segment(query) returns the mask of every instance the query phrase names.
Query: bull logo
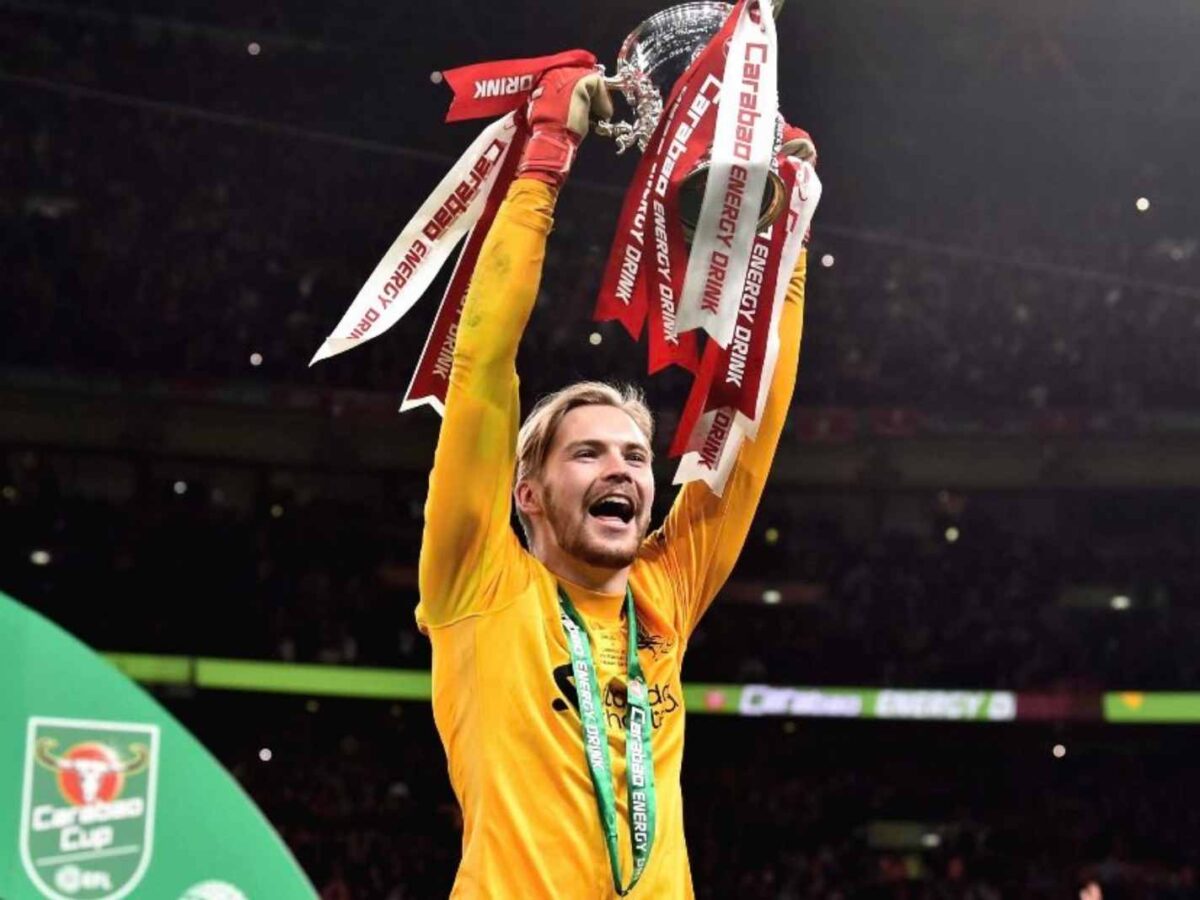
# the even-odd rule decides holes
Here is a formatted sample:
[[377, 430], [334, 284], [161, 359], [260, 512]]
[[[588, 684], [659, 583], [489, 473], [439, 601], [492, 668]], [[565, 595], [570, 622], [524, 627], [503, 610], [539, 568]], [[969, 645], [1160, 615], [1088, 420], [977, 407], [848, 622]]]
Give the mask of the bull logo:
[[20, 840], [23, 868], [39, 894], [51, 900], [119, 900], [133, 892], [148, 868], [153, 846], [159, 731], [155, 725], [34, 717], [28, 723]]
[[37, 762], [58, 775], [58, 787], [64, 798], [77, 807], [98, 802], [108, 803], [118, 798], [124, 786], [124, 777], [146, 771], [150, 750], [143, 744], [130, 744], [131, 758], [123, 761], [111, 746], [95, 742], [77, 744], [60, 757], [55, 757], [52, 751], [58, 742], [50, 738], [42, 738], [37, 741], [35, 754]]

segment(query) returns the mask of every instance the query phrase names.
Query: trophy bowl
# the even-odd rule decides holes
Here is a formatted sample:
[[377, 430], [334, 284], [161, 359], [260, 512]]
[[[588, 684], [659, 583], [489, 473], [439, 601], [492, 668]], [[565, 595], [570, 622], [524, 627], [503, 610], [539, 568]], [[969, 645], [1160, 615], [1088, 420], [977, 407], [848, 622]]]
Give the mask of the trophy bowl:
[[[696, 0], [664, 9], [643, 21], [625, 39], [617, 55], [615, 74], [604, 79], [609, 89], [622, 95], [634, 114], [633, 122], [603, 121], [595, 123], [595, 133], [615, 139], [619, 155], [634, 145], [644, 151], [662, 115], [665, 101], [675, 84], [721, 27], [733, 6], [719, 0]], [[686, 176], [679, 192], [680, 216], [686, 238], [691, 239], [698, 219], [708, 176], [709, 161], [707, 153]], [[763, 196], [756, 230], [763, 231], [779, 217], [786, 205], [785, 188], [773, 165]], [[781, 143], [781, 130], [777, 122], [775, 141], [776, 153]], [[783, 0], [774, 0], [773, 11], [777, 16]]]

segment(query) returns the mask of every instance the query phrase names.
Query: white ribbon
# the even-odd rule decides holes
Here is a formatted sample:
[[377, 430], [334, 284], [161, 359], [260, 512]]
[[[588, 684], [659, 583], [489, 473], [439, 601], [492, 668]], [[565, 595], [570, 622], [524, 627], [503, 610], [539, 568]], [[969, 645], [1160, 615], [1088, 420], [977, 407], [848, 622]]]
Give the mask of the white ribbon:
[[797, 264], [816, 209], [822, 193], [822, 185], [814, 167], [808, 161], [783, 161], [783, 165], [798, 165], [799, 170], [788, 203], [786, 226], [789, 230], [780, 261], [780, 270], [783, 276], [776, 281], [776, 292], [771, 311], [772, 316], [761, 381], [763, 387], [758, 392], [755, 416], [752, 420], [739, 413], [738, 422], [742, 425], [745, 436], [752, 440], [756, 437], [777, 361], [779, 350], [778, 323], [793, 272]]
[[777, 49], [773, 16], [760, 0], [751, 0], [743, 7], [731, 38], [722, 80], [721, 100], [715, 126], [709, 174], [677, 311], [676, 329], [681, 333], [701, 327], [723, 348], [728, 346], [737, 318], [738, 306], [773, 153], [778, 106], [776, 61]]
[[[771, 308], [771, 321], [754, 418], [751, 419], [731, 408], [709, 411], [700, 417], [689, 440], [689, 450], [683, 454], [673, 480], [674, 485], [702, 480], [718, 496], [722, 495], [743, 442], [756, 438], [773, 380], [779, 353], [779, 321], [789, 284], [822, 192], [821, 182], [810, 162], [802, 161], [791, 195], [785, 222], [777, 222], [775, 227], [787, 227], [789, 231], [779, 263], [782, 277], [777, 280]], [[781, 165], [796, 165], [794, 161], [784, 160]]]
[[360, 345], [388, 330], [414, 305], [441, 269], [454, 248], [480, 217], [486, 200], [514, 133], [515, 111], [491, 123], [476, 139], [454, 165], [398, 236], [362, 287], [337, 326], [325, 340], [312, 359], [310, 365]]
[[[426, 358], [432, 349], [431, 345], [437, 331], [436, 324], [441, 317], [464, 257], [468, 252], [474, 233], [475, 223], [468, 233], [468, 241], [453, 270], [435, 316], [435, 326], [430, 330], [398, 412], [404, 412], [426, 405], [434, 409], [440, 417], [445, 417], [444, 399], [433, 392], [413, 396]], [[465, 289], [457, 299], [459, 304], [452, 332], [446, 335], [444, 345], [439, 351], [452, 356], [454, 345], [456, 339], [458, 318], [466, 299]], [[448, 387], [449, 375], [447, 369], [446, 381]]]

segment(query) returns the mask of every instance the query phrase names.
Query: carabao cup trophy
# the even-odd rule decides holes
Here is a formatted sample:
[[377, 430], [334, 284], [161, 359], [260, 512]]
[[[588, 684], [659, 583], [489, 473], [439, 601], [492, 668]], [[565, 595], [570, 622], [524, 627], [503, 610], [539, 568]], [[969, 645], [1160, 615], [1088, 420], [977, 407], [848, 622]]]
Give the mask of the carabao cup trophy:
[[[640, 151], [645, 151], [664, 111], [664, 102], [674, 86], [725, 23], [733, 6], [718, 0], [699, 0], [667, 8], [646, 19], [627, 36], [617, 54], [615, 73], [605, 79], [608, 89], [623, 96], [633, 114], [633, 122], [608, 120], [595, 123], [593, 132], [616, 141], [619, 154], [636, 145]], [[703, 196], [709, 162], [706, 155], [689, 172], [681, 191], [679, 214], [688, 237], [693, 233]], [[776, 220], [786, 206], [782, 179], [772, 170], [763, 197], [758, 225], [760, 231]], [[774, 0], [770, 6], [776, 18], [785, 0]], [[780, 142], [778, 130], [774, 150], [778, 151]]]
[[[694, 475], [718, 488], [743, 436], [752, 439], [757, 426], [759, 385], [768, 383], [773, 365], [772, 324], [821, 191], [810, 159], [796, 156], [778, 109], [775, 19], [783, 0], [738, 0], [732, 5], [716, 0], [698, 0], [666, 8], [639, 24], [623, 42], [607, 86], [629, 104], [632, 120], [595, 122], [594, 131], [615, 140], [619, 153], [636, 146], [642, 153], [623, 202], [597, 298], [594, 320], [620, 323], [635, 340], [646, 334], [651, 374], [673, 365], [693, 373], [696, 422], [682, 420], [671, 453], [687, 459], [698, 439], [708, 447], [720, 436], [716, 465], [703, 456]], [[313, 362], [345, 352], [385, 333], [416, 303], [461, 243], [462, 249], [400, 409], [428, 405], [440, 412], [445, 401], [459, 319], [484, 238], [512, 182], [529, 131], [524, 111], [543, 74], [557, 67], [604, 70], [590, 51], [576, 49], [542, 57], [476, 63], [439, 72], [454, 95], [445, 121], [490, 120], [395, 239], [337, 325], [314, 355]]]

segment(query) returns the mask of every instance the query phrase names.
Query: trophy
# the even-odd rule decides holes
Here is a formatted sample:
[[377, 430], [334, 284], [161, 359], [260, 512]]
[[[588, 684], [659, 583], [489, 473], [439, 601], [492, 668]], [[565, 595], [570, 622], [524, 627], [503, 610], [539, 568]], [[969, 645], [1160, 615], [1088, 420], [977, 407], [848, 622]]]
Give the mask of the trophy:
[[[605, 78], [606, 86], [624, 97], [634, 116], [633, 122], [607, 120], [594, 123], [594, 133], [616, 140], [618, 155], [635, 145], [644, 152], [664, 110], [664, 101], [675, 84], [722, 26], [733, 6], [718, 0], [696, 0], [667, 8], [646, 19], [627, 36], [618, 53], [615, 74]], [[680, 190], [679, 211], [685, 234], [691, 240], [703, 200], [709, 165], [707, 154], [685, 178]], [[756, 230], [763, 231], [779, 217], [786, 205], [784, 185], [777, 172], [771, 170], [764, 193]], [[772, 0], [772, 10], [776, 18], [785, 0]], [[776, 156], [781, 143], [781, 132], [777, 126], [775, 140]]]
[[[633, 121], [602, 121], [594, 130], [615, 140], [619, 154], [636, 145], [644, 154], [637, 182], [628, 189], [597, 304], [597, 320], [620, 320], [634, 336], [651, 320], [651, 366], [695, 365], [696, 342], [688, 333], [702, 328], [724, 349], [752, 286], [765, 284], [762, 268], [779, 269], [796, 228], [769, 228], [802, 199], [813, 209], [820, 190], [812, 171], [779, 163], [784, 123], [777, 113], [777, 43], [772, 22], [784, 0], [770, 0], [772, 18], [763, 18], [768, 0], [748, 0], [732, 5], [716, 0], [695, 0], [664, 9], [644, 21], [624, 40], [606, 85], [628, 101]], [[461, 241], [466, 241], [401, 408], [444, 405], [457, 327], [472, 270], [494, 215], [514, 179], [526, 134], [521, 113], [544, 73], [559, 66], [595, 71], [596, 56], [578, 48], [540, 57], [481, 62], [440, 72], [454, 94], [445, 121], [491, 119], [400, 232], [313, 358], [313, 362], [347, 351], [389, 330], [420, 298]], [[801, 174], [817, 185], [804, 196], [793, 188]], [[677, 227], [691, 247], [682, 253], [674, 246], [680, 234], [667, 226]], [[662, 147], [650, 144], [661, 126]], [[752, 257], [760, 272], [750, 279]], [[807, 222], [797, 207], [796, 223]], [[770, 325], [770, 315], [755, 320]]]

